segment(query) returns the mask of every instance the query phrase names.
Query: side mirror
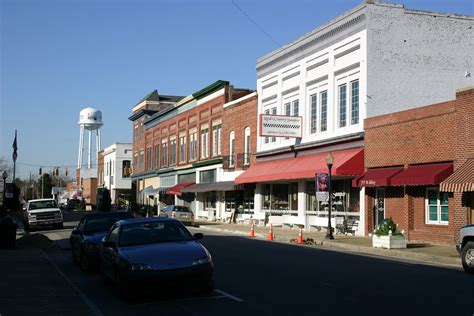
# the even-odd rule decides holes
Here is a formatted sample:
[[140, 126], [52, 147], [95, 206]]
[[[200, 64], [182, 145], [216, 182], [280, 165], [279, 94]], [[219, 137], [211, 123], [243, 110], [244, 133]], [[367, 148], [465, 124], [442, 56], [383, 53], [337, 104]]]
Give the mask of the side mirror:
[[24, 205], [22, 208], [23, 211], [26, 211], [27, 209], [26, 205], [25, 207]]
[[104, 248], [110, 248], [115, 249], [116, 247], [116, 246], [115, 242], [111, 241], [104, 241], [102, 244]]
[[193, 236], [195, 240], [198, 240], [203, 239], [204, 235], [201, 233], [195, 233]]
[[76, 235], [81, 235], [82, 234], [80, 230], [76, 228], [74, 228], [71, 234]]

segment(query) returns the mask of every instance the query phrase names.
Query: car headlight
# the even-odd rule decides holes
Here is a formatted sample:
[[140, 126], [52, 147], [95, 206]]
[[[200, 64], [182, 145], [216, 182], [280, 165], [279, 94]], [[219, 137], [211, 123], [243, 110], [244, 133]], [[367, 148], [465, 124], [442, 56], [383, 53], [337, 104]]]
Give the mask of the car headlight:
[[32, 220], [36, 219], [36, 215], [28, 215], [28, 220]]
[[133, 271], [141, 271], [152, 270], [151, 266], [146, 264], [133, 264], [130, 266], [130, 270]]
[[204, 264], [211, 263], [211, 258], [209, 257], [203, 257], [205, 258], [201, 258], [193, 262], [192, 265], [199, 265]]

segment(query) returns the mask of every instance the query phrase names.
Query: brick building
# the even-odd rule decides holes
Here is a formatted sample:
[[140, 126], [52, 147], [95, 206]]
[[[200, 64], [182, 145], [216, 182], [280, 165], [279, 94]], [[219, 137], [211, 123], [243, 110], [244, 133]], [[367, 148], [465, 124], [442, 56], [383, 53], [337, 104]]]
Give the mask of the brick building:
[[462, 201], [464, 193], [443, 192], [440, 188], [440, 183], [448, 178], [453, 172], [453, 168], [463, 165], [474, 152], [471, 141], [466, 138], [470, 135], [473, 124], [474, 89], [458, 92], [455, 100], [366, 119], [364, 123], [365, 133], [365, 175], [352, 182], [360, 187], [365, 187], [365, 219], [366, 231], [370, 232], [385, 218], [391, 217], [405, 233], [408, 239], [440, 243], [454, 243], [458, 236], [459, 228], [473, 220], [470, 214], [468, 203]]
[[224, 192], [236, 189], [233, 183], [223, 181], [223, 174], [222, 165], [223, 161], [222, 146], [223, 105], [250, 93], [250, 90], [235, 88], [226, 81], [220, 80], [186, 97], [182, 98], [172, 105], [163, 108], [142, 119], [143, 131], [139, 131], [140, 136], [134, 136], [134, 148], [141, 148], [137, 155], [133, 175], [137, 180], [136, 196], [138, 204], [150, 206], [160, 209], [165, 204], [174, 204], [190, 206], [195, 212], [196, 216], [205, 219], [214, 219], [224, 213], [223, 200]]

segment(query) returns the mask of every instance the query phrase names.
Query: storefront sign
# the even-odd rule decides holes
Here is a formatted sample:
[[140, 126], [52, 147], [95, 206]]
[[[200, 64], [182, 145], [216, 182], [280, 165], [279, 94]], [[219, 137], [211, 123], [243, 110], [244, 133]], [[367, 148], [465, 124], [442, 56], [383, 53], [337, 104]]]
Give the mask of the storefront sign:
[[315, 176], [316, 197], [318, 201], [328, 201], [329, 196], [328, 179], [328, 174], [326, 173], [316, 173]]
[[260, 114], [260, 136], [273, 137], [281, 137], [302, 138], [302, 116], [286, 116], [280, 115]]

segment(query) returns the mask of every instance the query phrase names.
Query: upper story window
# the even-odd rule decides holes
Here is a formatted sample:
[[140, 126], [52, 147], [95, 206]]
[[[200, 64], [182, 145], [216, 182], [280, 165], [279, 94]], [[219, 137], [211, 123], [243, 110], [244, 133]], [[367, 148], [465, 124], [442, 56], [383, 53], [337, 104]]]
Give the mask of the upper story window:
[[131, 161], [129, 160], [123, 160], [122, 163], [122, 178], [129, 178], [131, 173]]
[[250, 131], [250, 127], [246, 127], [244, 131], [244, 165], [246, 165], [250, 164], [250, 153], [251, 155], [250, 146], [251, 139], [250, 136], [251, 136]]
[[189, 160], [192, 161], [193, 161], [197, 159], [197, 152], [198, 144], [197, 131], [193, 130], [195, 131], [191, 131], [189, 135]]
[[310, 122], [310, 134], [314, 134], [318, 132], [323, 132], [327, 130], [327, 91], [323, 91], [321, 92], [316, 92], [310, 96], [311, 113]]
[[205, 159], [209, 157], [209, 128], [205, 128], [201, 130], [201, 159]]
[[154, 148], [154, 165], [157, 170], [159, 167], [159, 163], [160, 147], [159, 145], [155, 145]]
[[425, 216], [427, 224], [440, 224], [445, 225], [449, 224], [449, 212], [448, 199], [449, 195], [448, 192], [440, 192], [438, 187], [432, 187], [426, 189], [425, 206]]
[[[271, 109], [271, 114], [276, 115], [277, 113], [277, 109], [278, 108], [274, 107]], [[271, 142], [274, 143], [276, 142], [276, 137], [271, 137]]]
[[351, 82], [351, 124], [358, 124], [359, 122], [359, 80], [355, 80]]
[[137, 142], [138, 142], [139, 133], [138, 129], [138, 125], [135, 125], [134, 130], [134, 141]]
[[142, 170], [143, 170], [144, 166], [144, 153], [143, 149], [140, 153], [139, 160], [139, 169]]
[[182, 162], [186, 162], [186, 152], [187, 146], [186, 139], [186, 135], [181, 135], [179, 139], [179, 161]]
[[170, 139], [170, 159], [169, 163], [170, 165], [174, 165], [176, 162], [176, 151], [177, 153], [176, 139], [172, 139], [171, 141]]
[[167, 167], [168, 165], [168, 144], [165, 140], [165, 142], [162, 142], [161, 157], [161, 166], [163, 167]]
[[144, 138], [144, 134], [145, 130], [144, 125], [145, 124], [141, 123], [140, 128], [140, 139], [143, 140]]
[[344, 127], [348, 125], [349, 121], [351, 126], [359, 123], [359, 84], [359, 80], [357, 79], [346, 83], [342, 84], [338, 86], [338, 100], [339, 108], [338, 106], [339, 116], [339, 127]]
[[133, 160], [133, 165], [132, 167], [136, 169], [138, 166], [138, 156], [137, 152], [135, 152]]
[[230, 157], [229, 158], [229, 167], [233, 167], [235, 163], [235, 135], [234, 131], [231, 131], [229, 137], [229, 144], [230, 148], [229, 153]]
[[347, 85], [345, 84], [341, 84], [343, 85], [339, 85], [338, 89], [339, 101], [339, 127], [345, 127], [347, 122]]
[[150, 147], [149, 146], [146, 150], [146, 170], [150, 170], [152, 166], [152, 148]]
[[213, 157], [220, 156], [221, 154], [222, 133], [222, 125], [220, 124], [213, 126], [213, 148], [212, 155]]
[[299, 100], [297, 99], [290, 102], [286, 102], [284, 105], [285, 113], [285, 115], [290, 116], [298, 116], [299, 114]]

